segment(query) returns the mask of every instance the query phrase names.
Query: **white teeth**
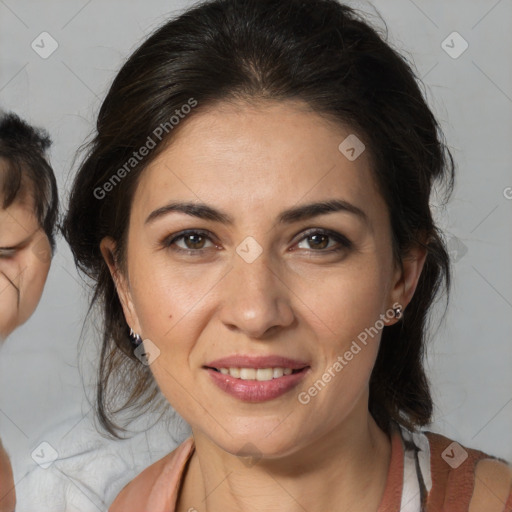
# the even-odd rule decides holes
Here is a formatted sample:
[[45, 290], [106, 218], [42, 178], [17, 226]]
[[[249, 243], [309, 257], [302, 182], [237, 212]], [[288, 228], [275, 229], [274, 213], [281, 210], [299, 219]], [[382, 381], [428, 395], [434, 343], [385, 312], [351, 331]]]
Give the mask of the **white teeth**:
[[243, 380], [254, 380], [256, 377], [256, 369], [252, 368], [240, 368], [240, 378]]
[[292, 374], [293, 369], [280, 367], [274, 368], [261, 368], [257, 369], [253, 368], [239, 368], [236, 367], [232, 368], [219, 368], [220, 374], [229, 375], [232, 377], [247, 380], [268, 381], [273, 379], [282, 377], [284, 375], [288, 375]]
[[267, 368], [263, 369], [257, 369], [256, 374], [256, 380], [261, 381], [265, 381], [272, 380], [273, 378], [273, 369], [271, 368]]
[[282, 368], [274, 368], [273, 371], [273, 378], [277, 378], [282, 377], [284, 373], [284, 369]]

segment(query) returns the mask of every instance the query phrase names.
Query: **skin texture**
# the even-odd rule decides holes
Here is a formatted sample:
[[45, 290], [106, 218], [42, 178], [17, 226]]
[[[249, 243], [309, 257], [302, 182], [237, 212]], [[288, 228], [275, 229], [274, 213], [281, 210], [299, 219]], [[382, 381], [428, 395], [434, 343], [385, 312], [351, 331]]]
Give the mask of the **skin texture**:
[[33, 212], [32, 200], [26, 198], [17, 200], [6, 209], [0, 209], [0, 309], [2, 313], [0, 320], [0, 340], [4, 339], [17, 327], [25, 323], [35, 310], [41, 298], [45, 282], [49, 271], [51, 259], [51, 249], [48, 239]]
[[[51, 259], [51, 247], [47, 236], [40, 226], [33, 212], [33, 202], [29, 195], [19, 198], [6, 209], [0, 209], [0, 309], [1, 313], [0, 322], [0, 342], [6, 339], [9, 334], [16, 328], [26, 322], [35, 310], [40, 300], [49, 270]], [[0, 442], [0, 512], [13, 512], [16, 503], [14, 484], [11, 465], [7, 454]]]
[[[278, 510], [283, 511], [376, 510], [384, 489], [390, 457], [390, 442], [368, 412], [368, 382], [378, 352], [379, 333], [305, 406], [298, 401], [298, 394], [308, 390], [366, 328], [370, 327], [397, 302], [405, 309], [413, 294], [426, 256], [421, 248], [411, 248], [401, 267], [393, 261], [388, 210], [372, 179], [368, 151], [350, 162], [337, 147], [352, 132], [317, 115], [299, 102], [251, 104], [221, 104], [186, 121], [175, 139], [143, 173], [133, 199], [128, 235], [126, 268], [115, 264], [115, 242], [107, 236], [100, 245], [120, 295], [128, 325], [161, 351], [150, 367], [163, 394], [192, 428], [197, 447], [185, 475], [177, 510]], [[246, 404], [215, 387], [203, 366], [217, 358], [237, 354], [280, 355], [307, 361], [311, 369], [297, 387], [272, 401]], [[285, 225], [276, 224], [277, 216], [285, 209], [328, 199], [342, 199], [363, 210], [369, 223], [348, 212], [329, 213]], [[145, 224], [150, 213], [172, 201], [204, 202], [233, 216], [233, 226], [174, 212]], [[247, 263], [235, 249], [250, 235], [263, 251], [252, 263]], [[350, 239], [353, 247], [346, 249], [331, 237], [307, 238], [309, 228], [331, 230]], [[183, 238], [166, 247], [161, 241], [185, 229], [208, 230], [207, 238]], [[197, 254], [178, 253], [177, 248], [195, 250]], [[250, 465], [237, 454], [255, 457]]]
[[0, 512], [14, 512], [16, 502], [14, 484], [12, 470], [8, 456], [2, 445], [1, 440], [0, 441]]

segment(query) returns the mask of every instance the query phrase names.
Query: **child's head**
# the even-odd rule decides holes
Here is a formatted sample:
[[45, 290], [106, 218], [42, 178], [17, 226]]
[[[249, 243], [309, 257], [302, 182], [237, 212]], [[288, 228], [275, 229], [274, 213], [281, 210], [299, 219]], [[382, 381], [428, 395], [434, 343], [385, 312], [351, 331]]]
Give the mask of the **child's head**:
[[55, 177], [46, 157], [46, 151], [52, 142], [45, 131], [32, 127], [14, 114], [0, 115], [0, 309], [2, 313], [0, 320], [0, 339], [4, 339], [17, 327], [25, 322], [35, 310], [42, 294], [55, 244], [55, 230], [58, 211], [58, 195]]

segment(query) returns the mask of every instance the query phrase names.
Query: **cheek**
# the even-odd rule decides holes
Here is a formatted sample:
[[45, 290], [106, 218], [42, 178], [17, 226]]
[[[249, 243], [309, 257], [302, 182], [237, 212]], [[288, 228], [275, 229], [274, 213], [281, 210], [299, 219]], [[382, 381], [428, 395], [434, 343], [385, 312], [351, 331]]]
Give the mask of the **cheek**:
[[42, 257], [31, 251], [27, 256], [24, 263], [26, 269], [23, 274], [20, 284], [20, 321], [25, 322], [34, 312], [41, 298], [49, 271], [50, 265], [50, 261], [46, 259], [49, 256]]
[[0, 262], [0, 310], [2, 313], [0, 317], [0, 339], [6, 338], [12, 331], [16, 327], [18, 315], [18, 294], [15, 288], [11, 283], [11, 272], [6, 269], [6, 265]]
[[330, 269], [321, 274], [317, 274], [314, 280], [297, 279], [292, 288], [302, 304], [301, 308], [308, 319], [307, 323], [314, 326], [319, 338], [329, 340], [328, 344], [337, 350], [341, 350], [348, 343], [366, 329], [374, 326], [380, 315], [385, 312], [387, 291], [386, 274], [375, 256], [370, 255], [363, 260], [340, 266], [336, 269]]
[[40, 300], [48, 273], [50, 265], [50, 261], [37, 255], [29, 247], [18, 253], [16, 257], [0, 262], [0, 307], [2, 314], [0, 321], [0, 330], [4, 333], [4, 337], [17, 327], [25, 323], [35, 310]]
[[[211, 319], [210, 313], [214, 310], [219, 289], [223, 284], [222, 278], [229, 269], [210, 266], [206, 272], [205, 265], [173, 265], [168, 262], [161, 262], [154, 258], [150, 267], [143, 262], [152, 261], [141, 254], [139, 259], [134, 254], [129, 271], [131, 295], [143, 338], [151, 340], [159, 350], [159, 355], [150, 366], [153, 376], [165, 397], [186, 420], [193, 423], [197, 412], [198, 402], [190, 397], [196, 395], [195, 386], [201, 350], [197, 343]], [[216, 341], [210, 338], [210, 343]]]
[[[305, 400], [321, 394], [316, 404], [319, 408], [332, 406], [334, 401], [337, 405], [334, 409], [344, 413], [348, 410], [366, 388], [377, 356], [381, 335], [384, 325], [381, 315], [386, 313], [386, 284], [385, 275], [376, 258], [366, 258], [364, 265], [357, 264], [340, 267], [336, 272], [332, 271], [322, 279], [306, 288], [298, 285], [294, 289], [306, 307], [300, 307], [307, 326], [311, 327], [314, 345], [312, 349], [319, 363], [311, 380], [311, 385], [321, 380], [315, 388], [308, 388]], [[324, 384], [330, 388], [330, 392], [318, 391]]]
[[[209, 267], [207, 271], [203, 265], [173, 266], [168, 262], [162, 262], [154, 257], [151, 266], [144, 264], [144, 257], [140, 261], [135, 262], [130, 272], [130, 285], [134, 305], [141, 328], [142, 333], [146, 338], [154, 339], [157, 344], [174, 343], [178, 335], [181, 339], [188, 337], [183, 335], [184, 329], [195, 326], [199, 327], [201, 314], [204, 310], [205, 305], [211, 298], [216, 286], [221, 286], [222, 277], [226, 269]], [[145, 261], [151, 261], [149, 256]]]

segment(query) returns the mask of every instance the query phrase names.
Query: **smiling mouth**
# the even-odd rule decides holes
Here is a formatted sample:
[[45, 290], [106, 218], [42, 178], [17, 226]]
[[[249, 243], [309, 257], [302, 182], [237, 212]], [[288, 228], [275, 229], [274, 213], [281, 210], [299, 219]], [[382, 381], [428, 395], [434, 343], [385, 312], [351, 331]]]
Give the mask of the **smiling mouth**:
[[222, 368], [204, 367], [207, 369], [213, 370], [224, 375], [228, 375], [236, 379], [244, 380], [263, 381], [267, 381], [302, 372], [307, 369], [307, 367], [296, 369], [282, 367], [256, 368], [233, 367], [227, 368]]

